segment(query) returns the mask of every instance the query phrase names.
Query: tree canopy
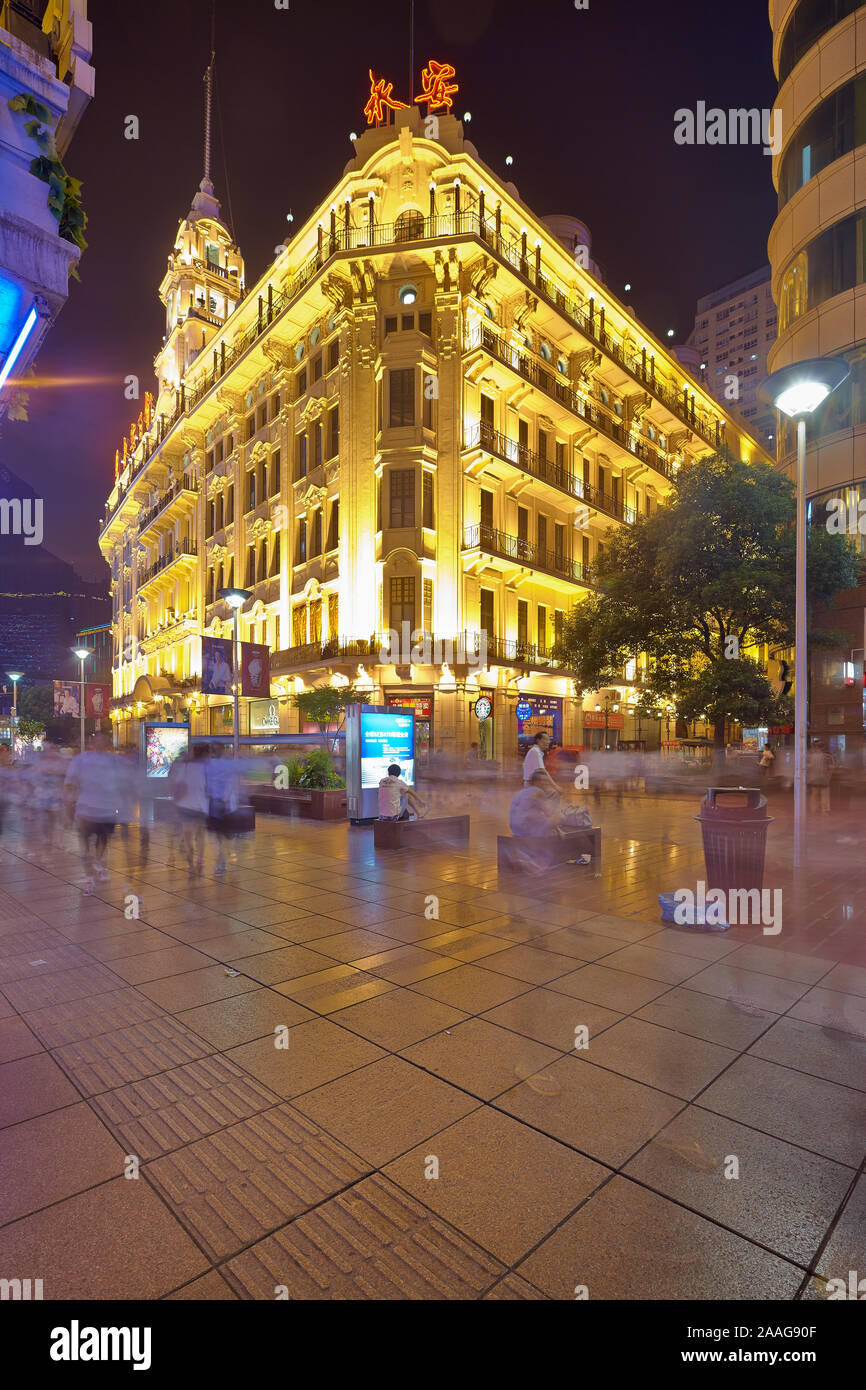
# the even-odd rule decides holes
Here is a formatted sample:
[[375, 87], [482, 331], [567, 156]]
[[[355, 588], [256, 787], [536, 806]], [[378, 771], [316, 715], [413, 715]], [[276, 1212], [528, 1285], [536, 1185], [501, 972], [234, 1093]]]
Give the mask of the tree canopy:
[[[795, 605], [796, 491], [789, 479], [768, 465], [712, 456], [680, 469], [666, 503], [653, 514], [609, 533], [592, 570], [598, 589], [568, 614], [555, 655], [572, 670], [581, 692], [621, 683], [625, 662], [645, 652], [649, 667], [641, 698], [645, 709], [672, 698], [682, 718], [705, 716], [714, 724], [716, 743], [723, 742], [726, 717], [748, 724], [783, 714], [784, 708], [758, 664], [744, 653], [764, 643], [779, 651], [793, 644]], [[859, 555], [848, 538], [816, 525], [808, 534], [807, 567], [809, 605], [831, 604], [836, 593], [858, 583]], [[812, 629], [809, 641], [822, 646], [833, 642], [835, 634]]]

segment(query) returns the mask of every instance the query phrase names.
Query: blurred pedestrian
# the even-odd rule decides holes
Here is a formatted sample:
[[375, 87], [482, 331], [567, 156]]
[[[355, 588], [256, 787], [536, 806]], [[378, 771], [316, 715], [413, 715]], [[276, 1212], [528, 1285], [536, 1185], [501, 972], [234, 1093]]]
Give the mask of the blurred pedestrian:
[[208, 745], [196, 744], [185, 760], [179, 760], [173, 765], [169, 778], [169, 786], [180, 821], [180, 831], [189, 871], [201, 875], [203, 868], [204, 831], [208, 815], [207, 763], [209, 756]]
[[110, 876], [104, 862], [109, 838], [113, 833], [120, 809], [122, 772], [117, 756], [111, 752], [108, 737], [98, 732], [93, 739], [91, 747], [73, 758], [66, 774], [64, 792], [73, 807], [81, 842], [85, 874], [84, 893], [92, 893], [95, 880], [106, 881]]
[[811, 810], [823, 814], [830, 814], [830, 777], [831, 769], [829, 757], [820, 739], [815, 741], [807, 752], [806, 768], [807, 790]]

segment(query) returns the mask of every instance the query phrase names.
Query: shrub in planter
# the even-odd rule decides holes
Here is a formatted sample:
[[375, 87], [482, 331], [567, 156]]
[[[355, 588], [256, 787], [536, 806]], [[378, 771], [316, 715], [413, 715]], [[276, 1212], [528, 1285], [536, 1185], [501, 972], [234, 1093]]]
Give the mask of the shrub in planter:
[[[307, 757], [304, 762], [297, 786], [314, 789], [341, 789], [345, 787], [345, 782], [334, 770], [327, 752], [321, 749], [314, 749]], [[293, 785], [290, 774], [289, 786]]]

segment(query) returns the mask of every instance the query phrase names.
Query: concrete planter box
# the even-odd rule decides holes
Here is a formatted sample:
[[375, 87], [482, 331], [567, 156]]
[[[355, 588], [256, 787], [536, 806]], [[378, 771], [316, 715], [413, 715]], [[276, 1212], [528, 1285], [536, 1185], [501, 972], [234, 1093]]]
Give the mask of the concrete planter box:
[[345, 789], [289, 788], [280, 790], [254, 791], [251, 795], [251, 801], [256, 810], [272, 814], [320, 820], [341, 820], [347, 817], [347, 794]]

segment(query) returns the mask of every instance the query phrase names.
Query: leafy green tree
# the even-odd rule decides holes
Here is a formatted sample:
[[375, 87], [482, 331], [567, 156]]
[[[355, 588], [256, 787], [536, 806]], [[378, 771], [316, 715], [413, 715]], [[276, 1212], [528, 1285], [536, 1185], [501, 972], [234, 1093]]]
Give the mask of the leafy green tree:
[[299, 692], [294, 697], [294, 703], [305, 721], [317, 724], [324, 742], [328, 745], [330, 752], [336, 751], [336, 741], [345, 721], [345, 710], [348, 705], [361, 702], [363, 698], [352, 686], [336, 687], [326, 685]]
[[[666, 699], [674, 701], [681, 718], [707, 717], [713, 723], [715, 747], [724, 747], [726, 719], [750, 724], [784, 717], [790, 705], [780, 701], [763, 672], [745, 653], [763, 642], [779, 650], [794, 641], [796, 522], [796, 494], [792, 482], [770, 466], [714, 456], [680, 469], [666, 505], [631, 526], [608, 532], [606, 548], [593, 567], [598, 589], [568, 615], [555, 656], [572, 669], [581, 692], [621, 683], [624, 663], [644, 652], [648, 659], [648, 676], [641, 698], [647, 711]], [[851, 541], [818, 525], [809, 532], [807, 568], [810, 605], [831, 605], [835, 594], [858, 583], [860, 559]], [[813, 628], [809, 640], [812, 645], [833, 645], [838, 635]]]

